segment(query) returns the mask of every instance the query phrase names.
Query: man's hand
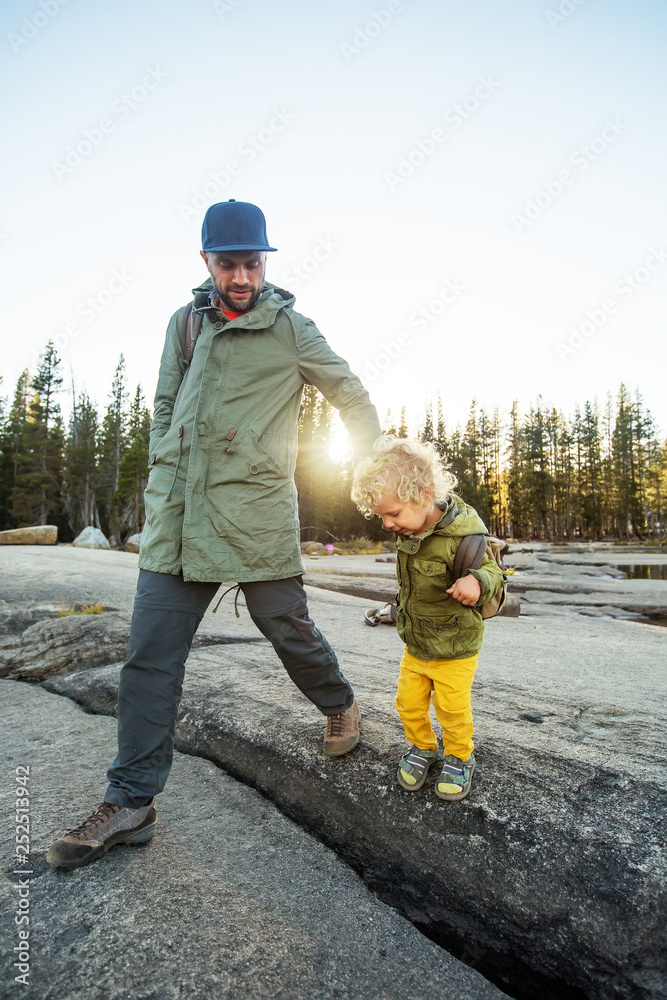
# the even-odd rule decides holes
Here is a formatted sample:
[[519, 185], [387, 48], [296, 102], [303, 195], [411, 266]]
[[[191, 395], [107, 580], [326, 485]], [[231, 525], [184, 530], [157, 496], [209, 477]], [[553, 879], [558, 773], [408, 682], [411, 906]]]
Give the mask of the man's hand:
[[454, 599], [466, 606], [472, 606], [476, 604], [481, 594], [481, 588], [477, 579], [471, 575], [467, 575], [457, 580], [447, 591]]

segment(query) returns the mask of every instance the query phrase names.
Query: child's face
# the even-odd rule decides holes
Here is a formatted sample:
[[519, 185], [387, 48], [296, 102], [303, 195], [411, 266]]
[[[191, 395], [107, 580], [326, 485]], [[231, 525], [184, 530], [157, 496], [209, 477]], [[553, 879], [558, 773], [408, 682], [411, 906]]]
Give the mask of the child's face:
[[442, 511], [430, 501], [425, 507], [412, 501], [401, 501], [398, 497], [388, 494], [383, 496], [379, 505], [373, 511], [382, 518], [384, 527], [402, 535], [419, 535], [431, 524], [440, 518]]

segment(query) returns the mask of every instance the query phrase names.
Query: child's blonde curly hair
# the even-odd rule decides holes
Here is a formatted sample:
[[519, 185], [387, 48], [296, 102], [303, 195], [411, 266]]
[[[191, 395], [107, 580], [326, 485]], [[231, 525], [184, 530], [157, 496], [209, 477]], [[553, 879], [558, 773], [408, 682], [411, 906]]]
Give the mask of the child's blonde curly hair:
[[383, 497], [388, 495], [395, 496], [402, 502], [412, 501], [421, 506], [428, 507], [433, 501], [446, 502], [450, 497], [457, 483], [456, 477], [443, 467], [441, 457], [432, 443], [399, 438], [384, 434], [375, 441], [372, 456], [361, 461], [355, 468], [351, 493], [351, 498], [366, 518], [372, 518]]

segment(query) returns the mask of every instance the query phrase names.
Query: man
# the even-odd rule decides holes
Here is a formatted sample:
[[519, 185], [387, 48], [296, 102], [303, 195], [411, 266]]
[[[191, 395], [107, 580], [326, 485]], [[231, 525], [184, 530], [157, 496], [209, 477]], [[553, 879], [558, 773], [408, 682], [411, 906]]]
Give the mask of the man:
[[193, 313], [203, 319], [190, 365], [182, 347], [187, 305], [171, 317], [161, 362], [149, 448], [150, 476], [145, 494], [146, 516], [139, 561], [140, 570], [126, 662], [121, 672], [118, 695], [118, 755], [109, 769], [105, 801], [92, 815], [52, 845], [46, 858], [54, 865], [71, 869], [94, 860], [115, 844], [149, 841], [156, 827], [155, 795], [163, 790], [173, 758], [173, 737], [187, 656], [198, 626], [221, 581], [238, 580], [253, 622], [272, 644], [293, 681], [326, 717], [324, 752], [331, 757], [349, 752], [359, 740], [359, 713], [350, 684], [340, 670], [333, 650], [309, 617], [302, 576], [296, 491], [293, 478], [297, 448], [297, 425], [303, 385], [313, 384], [338, 408], [350, 434], [357, 460], [369, 452], [381, 432], [376, 411], [362, 385], [309, 319], [293, 311], [294, 296], [264, 281], [268, 243], [264, 216], [257, 206], [232, 200], [209, 207], [203, 223], [201, 254], [211, 278], [194, 290]]

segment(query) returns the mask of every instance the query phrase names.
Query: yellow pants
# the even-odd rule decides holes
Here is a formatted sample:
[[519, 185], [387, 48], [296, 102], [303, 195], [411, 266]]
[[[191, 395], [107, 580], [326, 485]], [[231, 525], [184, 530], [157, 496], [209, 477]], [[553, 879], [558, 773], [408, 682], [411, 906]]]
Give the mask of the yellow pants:
[[406, 647], [401, 663], [395, 706], [400, 716], [408, 741], [421, 749], [437, 749], [438, 745], [429, 714], [431, 693], [436, 716], [443, 730], [444, 753], [467, 761], [474, 748], [471, 700], [471, 687], [479, 656], [452, 660], [421, 660], [409, 654]]

